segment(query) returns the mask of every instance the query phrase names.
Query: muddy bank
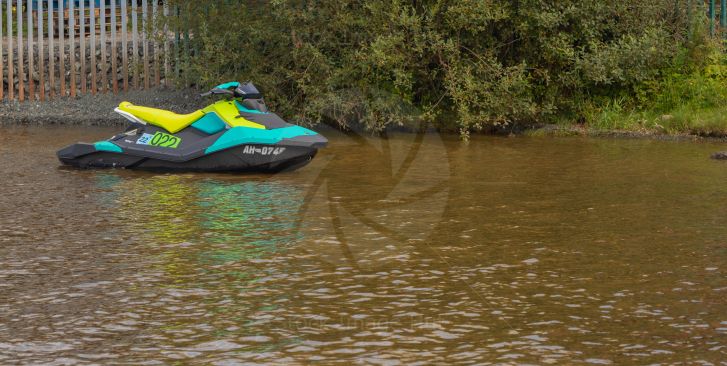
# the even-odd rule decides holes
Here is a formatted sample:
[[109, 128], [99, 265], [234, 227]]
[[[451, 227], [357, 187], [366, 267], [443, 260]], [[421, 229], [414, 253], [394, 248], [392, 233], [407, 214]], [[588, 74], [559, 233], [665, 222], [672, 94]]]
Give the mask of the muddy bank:
[[135, 104], [170, 110], [180, 113], [188, 113], [205, 106], [210, 101], [206, 98], [199, 97], [199, 92], [191, 89], [180, 90], [158, 89], [151, 89], [117, 94], [110, 94], [85, 95], [75, 98], [61, 98], [43, 102], [31, 101], [20, 103], [16, 101], [4, 101], [0, 103], [0, 125], [50, 125], [54, 124], [71, 125], [86, 125], [107, 126], [124, 125], [126, 120], [113, 111], [122, 101], [128, 101]]
[[529, 136], [548, 136], [555, 137], [576, 136], [599, 137], [628, 138], [665, 140], [682, 141], [697, 141], [702, 140], [727, 142], [727, 134], [717, 134], [713, 133], [709, 135], [686, 133], [669, 133], [663, 130], [650, 129], [636, 130], [608, 130], [596, 129], [581, 125], [547, 125], [522, 131], [521, 134]]

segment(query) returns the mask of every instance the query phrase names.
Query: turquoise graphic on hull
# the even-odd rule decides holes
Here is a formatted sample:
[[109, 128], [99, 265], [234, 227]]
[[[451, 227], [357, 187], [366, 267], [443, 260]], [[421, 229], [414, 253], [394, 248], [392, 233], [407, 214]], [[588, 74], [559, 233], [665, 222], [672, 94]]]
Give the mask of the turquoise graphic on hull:
[[206, 149], [205, 153], [208, 154], [240, 145], [247, 144], [274, 144], [279, 142], [284, 139], [291, 138], [298, 136], [309, 135], [316, 135], [317, 133], [299, 126], [288, 127], [270, 130], [266, 130], [243, 127], [236, 127], [229, 130], [219, 137], [215, 143]]
[[106, 141], [102, 141], [94, 144], [95, 149], [98, 151], [106, 151], [110, 152], [121, 153], [123, 152], [122, 148], [110, 142]]

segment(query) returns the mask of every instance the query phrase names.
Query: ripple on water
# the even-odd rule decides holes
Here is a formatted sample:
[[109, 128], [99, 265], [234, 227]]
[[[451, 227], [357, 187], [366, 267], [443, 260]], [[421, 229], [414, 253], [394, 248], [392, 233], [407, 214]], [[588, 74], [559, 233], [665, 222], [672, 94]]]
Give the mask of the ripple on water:
[[[0, 158], [0, 289], [0, 363], [61, 364], [296, 364], [345, 362], [363, 364], [623, 364], [718, 362], [725, 359], [727, 324], [724, 314], [725, 277], [720, 277], [726, 228], [725, 170], [697, 159], [705, 145], [630, 141], [486, 139], [462, 146], [458, 140], [445, 141], [446, 151], [424, 146], [415, 158], [426, 160], [425, 168], [397, 185], [391, 166], [374, 159], [383, 150], [332, 139], [332, 146], [302, 172], [275, 176], [255, 176], [139, 173], [127, 171], [58, 170], [53, 151], [59, 139], [70, 142], [82, 135], [92, 142], [111, 134], [110, 130], [0, 132], [0, 145], [11, 150]], [[447, 169], [438, 169], [437, 161], [450, 154]], [[447, 190], [408, 195], [440, 185]]]

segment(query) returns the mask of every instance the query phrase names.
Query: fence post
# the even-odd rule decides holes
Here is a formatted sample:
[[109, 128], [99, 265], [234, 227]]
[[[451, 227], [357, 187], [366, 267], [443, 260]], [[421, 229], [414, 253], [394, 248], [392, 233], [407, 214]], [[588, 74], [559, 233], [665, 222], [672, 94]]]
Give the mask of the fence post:
[[[48, 68], [49, 80], [48, 78], [49, 86], [49, 99], [52, 99], [54, 96], [55, 80], [55, 58], [54, 35], [53, 22], [54, 16], [54, 1], [48, 1], [47, 27], [48, 29], [48, 49], [49, 63]], [[58, 52], [62, 56], [64, 52]]]
[[144, 81], [144, 89], [147, 90], [151, 87], [150, 86], [149, 49], [148, 32], [149, 32], [148, 15], [148, 0], [142, 0], [142, 33], [140, 36], [143, 42], [142, 46], [143, 52], [143, 59]]
[[154, 52], [154, 67], [153, 67], [155, 79], [155, 86], [158, 87], [160, 86], [160, 54], [158, 38], [158, 32], [155, 30], [158, 25], [158, 1], [154, 0], [152, 3], [152, 16], [151, 20], [152, 28], [156, 31], [152, 33], [156, 36], [152, 38], [153, 44], [152, 44]]
[[90, 50], [91, 72], [91, 94], [94, 95], [96, 94], [97, 86], [96, 53], [96, 27], [95, 0], [91, 0], [89, 3], [90, 13], [89, 26], [90, 30], [91, 52]]
[[169, 9], [167, 1], [164, 1], [163, 5], [164, 25], [163, 33], [164, 51], [164, 75], [165, 87], [170, 87], [171, 83], [170, 76], [170, 50], [168, 36], [169, 30], [168, 23], [169, 13]]
[[[65, 35], [65, 20], [64, 16], [65, 12], [65, 0], [60, 1], [60, 6], [57, 10], [58, 14], [58, 26], [59, 56], [59, 65], [60, 87], [60, 96], [65, 98], [66, 92], [65, 65], [65, 56], [66, 54], [64, 41]], [[75, 52], [72, 49], [71, 52]]]
[[27, 33], [28, 62], [28, 78], [29, 100], [35, 99], [35, 87], [33, 77], [34, 68], [33, 64], [34, 52], [34, 47], [33, 42], [35, 31], [33, 27], [32, 0], [27, 0], [26, 7], [27, 24], [26, 24], [28, 32]]
[[101, 0], [100, 3], [99, 15], [100, 27], [100, 54], [101, 58], [100, 73], [101, 73], [100, 78], [101, 86], [99, 89], [101, 93], [105, 93], [107, 89], [108, 83], [107, 73], [108, 67], [107, 68], [108, 63], [106, 51], [106, 11], [105, 0]]
[[191, 54], [190, 39], [189, 31], [185, 29], [184, 36], [184, 73], [183, 78], [185, 87], [189, 87], [191, 83], [190, 79], [190, 71], [189, 73], [190, 65], [190, 58]]
[[175, 37], [174, 47], [175, 61], [175, 78], [177, 83], [180, 79], [180, 52], [181, 38], [181, 34], [179, 30], [181, 21], [180, 20], [180, 9], [177, 4], [175, 7], [176, 14]]
[[87, 92], [87, 85], [86, 62], [86, 46], [85, 35], [86, 31], [85, 22], [86, 15], [85, 10], [85, 2], [88, 0], [80, 0], [79, 19], [79, 26], [80, 33], [79, 37], [80, 47], [80, 63], [81, 93], [84, 94]]
[[44, 21], [43, 16], [43, 0], [37, 0], [38, 7], [36, 11], [38, 20], [37, 28], [38, 32], [38, 61], [39, 83], [39, 88], [38, 92], [40, 101], [44, 101], [45, 97], [45, 63], [43, 37], [44, 39], [43, 29], [43, 25]]
[[128, 91], [129, 84], [128, 75], [128, 52], [127, 11], [127, 0], [121, 0], [121, 26], [122, 48], [123, 49], [122, 56], [122, 68], [123, 88], [125, 92]]
[[22, 0], [17, 0], [16, 11], [17, 22], [16, 27], [17, 31], [18, 57], [18, 93], [19, 101], [23, 102], [25, 98], [24, 91], [24, 77], [25, 73], [24, 69], [23, 40], [23, 26], [22, 19], [23, 21]]
[[133, 65], [133, 75], [134, 83], [133, 81], [134, 88], [139, 89], [139, 70], [138, 37], [138, 22], [137, 5], [137, 1], [133, 0], [131, 5], [132, 27], [132, 41], [133, 59], [132, 57]]
[[8, 98], [12, 100], [14, 97], [14, 72], [13, 68], [14, 60], [13, 44], [12, 21], [12, 0], [7, 0], [6, 5], [7, 15], [6, 13], [7, 25], [8, 53]]
[[111, 52], [112, 83], [113, 93], [118, 93], [117, 53], [117, 35], [116, 4], [116, 0], [111, 0], [110, 7], [111, 5], [111, 41], [112, 45]]
[[69, 28], [70, 54], [69, 64], [70, 74], [70, 97], [76, 97], [76, 90], [75, 49], [75, 13], [74, 4], [75, 0], [70, 0], [69, 11]]

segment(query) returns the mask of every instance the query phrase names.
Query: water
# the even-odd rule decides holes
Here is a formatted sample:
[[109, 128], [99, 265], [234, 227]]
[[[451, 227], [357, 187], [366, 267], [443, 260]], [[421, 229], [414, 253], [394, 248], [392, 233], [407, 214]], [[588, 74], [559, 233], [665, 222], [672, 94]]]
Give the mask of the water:
[[83, 171], [60, 168], [54, 150], [77, 140], [95, 141], [112, 134], [114, 130], [85, 128], [3, 128], [0, 137], [0, 364], [214, 364], [343, 362], [365, 364], [571, 364], [725, 364], [727, 346], [727, 164], [707, 158], [725, 147], [719, 144], [636, 140], [474, 137], [468, 145], [454, 137], [394, 135], [388, 141], [328, 133], [332, 143], [309, 166], [297, 172], [277, 175], [163, 174], [117, 170]]

